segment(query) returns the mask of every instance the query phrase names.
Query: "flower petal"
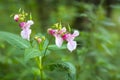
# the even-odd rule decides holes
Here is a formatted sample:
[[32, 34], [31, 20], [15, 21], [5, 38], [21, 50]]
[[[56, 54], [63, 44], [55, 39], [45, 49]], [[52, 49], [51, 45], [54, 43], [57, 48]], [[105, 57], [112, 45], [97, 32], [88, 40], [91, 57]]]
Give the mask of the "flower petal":
[[32, 20], [28, 20], [27, 22], [29, 25], [33, 25], [34, 23]]
[[21, 22], [19, 25], [21, 29], [25, 29], [25, 26], [26, 22]]
[[55, 42], [58, 47], [61, 47], [63, 42], [63, 40], [61, 36], [60, 35], [56, 35], [55, 38]]
[[57, 30], [49, 28], [48, 31], [49, 34], [55, 36], [57, 32]]
[[73, 34], [72, 35], [76, 37], [77, 36], [79, 35], [79, 31], [75, 30]]
[[25, 23], [24, 28], [31, 28], [29, 27], [35, 23], [31, 20], [28, 20], [26, 24]]
[[24, 29], [21, 31], [21, 35], [23, 39], [31, 40], [30, 39], [31, 29]]
[[66, 32], [66, 28], [64, 26], [61, 30], [64, 32]]
[[66, 28], [64, 26], [60, 31], [59, 29], [59, 34], [64, 34], [62, 33], [66, 32]]
[[76, 41], [69, 41], [67, 44], [67, 46], [68, 50], [72, 52], [72, 51], [76, 49], [77, 45]]

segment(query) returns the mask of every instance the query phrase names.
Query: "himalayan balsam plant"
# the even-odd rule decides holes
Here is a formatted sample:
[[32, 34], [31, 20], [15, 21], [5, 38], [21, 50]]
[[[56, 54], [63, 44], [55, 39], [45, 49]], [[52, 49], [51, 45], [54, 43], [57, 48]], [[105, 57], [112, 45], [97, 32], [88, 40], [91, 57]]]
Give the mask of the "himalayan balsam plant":
[[[31, 14], [25, 13], [24, 10], [20, 10], [17, 14], [14, 14], [14, 21], [18, 23], [19, 28], [21, 29], [20, 36], [12, 33], [6, 32], [0, 32], [0, 38], [7, 41], [11, 44], [19, 48], [21, 48], [25, 51], [24, 55], [25, 61], [29, 61], [31, 59], [35, 59], [36, 63], [37, 62], [39, 70], [40, 80], [44, 80], [48, 79], [46, 78], [44, 70], [46, 69], [50, 70], [54, 70], [54, 69], [58, 70], [65, 71], [67, 76], [67, 80], [75, 80], [75, 75], [76, 71], [74, 66], [69, 62], [65, 62], [63, 61], [55, 63], [48, 64], [44, 65], [43, 63], [45, 62], [44, 58], [47, 56], [51, 55], [49, 53], [48, 55], [48, 50], [50, 51], [51, 48], [56, 48], [61, 50], [63, 48], [67, 48], [70, 53], [71, 54], [77, 47], [77, 42], [75, 40], [76, 37], [79, 36], [79, 31], [75, 30], [71, 34], [71, 29], [67, 27], [63, 27], [61, 23], [57, 23], [55, 24], [51, 27], [46, 30], [46, 32], [49, 37], [41, 35], [39, 35], [31, 36], [32, 31], [31, 28], [33, 26], [34, 22], [32, 19], [32, 18]], [[51, 44], [51, 40], [55, 40], [54, 43], [56, 44]], [[48, 68], [43, 68], [46, 67]], [[64, 41], [64, 45], [63, 43]], [[57, 80], [56, 78], [55, 80]], [[67, 47], [64, 47], [65, 46]]]

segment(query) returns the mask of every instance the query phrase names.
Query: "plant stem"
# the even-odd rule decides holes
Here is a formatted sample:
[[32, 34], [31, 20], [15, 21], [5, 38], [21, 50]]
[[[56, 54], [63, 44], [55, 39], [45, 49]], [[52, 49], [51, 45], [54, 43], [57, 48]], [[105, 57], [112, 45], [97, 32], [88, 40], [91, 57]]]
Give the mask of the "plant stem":
[[[43, 56], [40, 56], [38, 57], [38, 65], [39, 65], [39, 70], [40, 70], [40, 80], [44, 80], [44, 78], [43, 78], [43, 60], [45, 57], [48, 47], [51, 41], [51, 38], [50, 41], [48, 43]], [[40, 46], [39, 46], [40, 47]], [[39, 49], [40, 49], [40, 48]]]
[[39, 62], [38, 60], [39, 64], [40, 76], [40, 80], [43, 80], [43, 71], [42, 60], [42, 56], [39, 56], [38, 58]]

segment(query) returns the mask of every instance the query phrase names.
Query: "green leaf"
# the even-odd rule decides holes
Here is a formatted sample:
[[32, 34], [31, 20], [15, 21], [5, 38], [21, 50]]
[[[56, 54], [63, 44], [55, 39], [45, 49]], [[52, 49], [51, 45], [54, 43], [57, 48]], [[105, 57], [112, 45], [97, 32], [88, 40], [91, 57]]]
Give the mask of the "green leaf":
[[110, 50], [105, 44], [101, 44], [104, 49], [106, 52], [107, 53], [111, 56], [112, 56], [112, 54]]
[[26, 40], [23, 39], [19, 36], [15, 34], [8, 32], [6, 32], [0, 31], [0, 39], [4, 40], [11, 44], [11, 45], [15, 46], [19, 48], [24, 48], [22, 49], [30, 47], [30, 43]]
[[48, 48], [47, 47], [49, 43], [50, 42], [46, 39], [44, 42], [43, 48], [46, 49], [44, 48]]
[[32, 20], [32, 16], [30, 12], [30, 20]]
[[64, 45], [60, 47], [60, 48], [55, 45], [49, 45], [48, 48], [50, 50], [57, 50], [66, 49], [66, 46]]
[[74, 65], [68, 62], [61, 62], [59, 63], [55, 63], [48, 65], [48, 69], [52, 71], [54, 70], [59, 71], [66, 72], [66, 76], [67, 80], [75, 80], [76, 78], [75, 79], [76, 70], [74, 66], [72, 66]]
[[39, 57], [37, 56], [42, 56], [41, 52], [38, 50], [33, 48], [29, 48], [25, 50], [24, 59], [26, 61], [30, 60], [32, 58]]
[[79, 13], [79, 17], [88, 17], [88, 15], [84, 13], [80, 14]]

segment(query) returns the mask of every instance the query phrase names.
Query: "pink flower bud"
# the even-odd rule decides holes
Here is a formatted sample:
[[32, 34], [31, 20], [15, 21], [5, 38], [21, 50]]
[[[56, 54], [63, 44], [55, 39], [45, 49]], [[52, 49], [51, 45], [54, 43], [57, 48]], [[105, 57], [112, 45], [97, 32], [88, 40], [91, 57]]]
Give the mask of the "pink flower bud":
[[38, 38], [37, 41], [39, 44], [43, 41], [42, 40], [41, 38]]
[[15, 16], [14, 14], [14, 19], [17, 23], [19, 19], [19, 15], [17, 14]]
[[42, 41], [42, 39], [38, 37], [33, 38], [40, 44]]

